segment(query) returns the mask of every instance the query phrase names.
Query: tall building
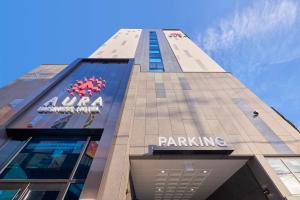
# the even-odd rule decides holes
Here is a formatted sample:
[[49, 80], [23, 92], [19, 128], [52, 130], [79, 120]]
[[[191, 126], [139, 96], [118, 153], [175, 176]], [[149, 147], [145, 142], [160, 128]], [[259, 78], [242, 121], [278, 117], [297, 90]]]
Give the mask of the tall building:
[[179, 29], [121, 29], [88, 58], [78, 59], [69, 65], [43, 65], [0, 90], [0, 199], [9, 199], [44, 200], [48, 199], [117, 200], [200, 200], [204, 199], [215, 200], [248, 200], [284, 199], [293, 200], [300, 199], [300, 133], [294, 126], [275, 110], [264, 103], [230, 73], [226, 71], [207, 55]]

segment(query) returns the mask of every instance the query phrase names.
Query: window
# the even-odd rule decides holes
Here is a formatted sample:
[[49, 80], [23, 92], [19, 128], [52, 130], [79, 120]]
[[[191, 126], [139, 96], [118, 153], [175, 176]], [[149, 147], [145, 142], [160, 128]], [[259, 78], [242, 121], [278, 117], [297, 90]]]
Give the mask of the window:
[[300, 195], [300, 158], [298, 157], [291, 157], [289, 158], [267, 158], [268, 162], [274, 170], [284, 184], [291, 193], [291, 194], [296, 195]]
[[84, 154], [76, 171], [75, 176], [76, 179], [85, 179], [89, 171], [90, 166], [95, 155], [98, 147], [98, 141], [91, 140], [88, 145]]
[[16, 196], [19, 190], [0, 190], [0, 199], [7, 200], [14, 199]]
[[158, 50], [150, 50], [149, 53], [152, 54], [160, 54], [160, 51]]
[[29, 191], [29, 192], [26, 196], [26, 200], [45, 200], [56, 199], [58, 197], [59, 193], [59, 191]]
[[[75, 199], [73, 200], [79, 199], [86, 178], [97, 149], [98, 147], [98, 139], [86, 138], [46, 138], [48, 139], [38, 138], [28, 139], [27, 143], [14, 159], [13, 158], [0, 175], [1, 182], [0, 185], [0, 199], [16, 199], [25, 195], [27, 200], [66, 199], [64, 200]], [[14, 183], [11, 184], [12, 179]]]
[[75, 199], [79, 199], [81, 192], [83, 188], [83, 184], [72, 183], [69, 187], [65, 197], [65, 200]]
[[0, 176], [1, 179], [68, 179], [75, 165], [81, 151], [85, 144], [85, 140], [80, 140], [70, 139], [66, 140], [62, 139], [48, 140], [36, 139], [32, 139], [27, 145], [17, 156], [9, 165]]
[[149, 71], [154, 72], [163, 72], [164, 70], [164, 68], [161, 55], [158, 41], [157, 37], [156, 32], [152, 31], [150, 32], [149, 33]]
[[150, 58], [150, 62], [153, 63], [161, 63], [162, 62], [161, 58]]

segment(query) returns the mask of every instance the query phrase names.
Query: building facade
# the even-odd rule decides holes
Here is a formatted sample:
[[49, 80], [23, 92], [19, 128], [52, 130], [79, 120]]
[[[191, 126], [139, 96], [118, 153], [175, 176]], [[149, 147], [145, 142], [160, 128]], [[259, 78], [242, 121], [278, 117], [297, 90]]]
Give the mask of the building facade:
[[0, 90], [0, 199], [74, 199], [91, 200], [95, 199], [112, 200], [194, 200], [207, 199], [211, 200], [228, 199], [235, 200], [300, 199], [300, 135], [298, 130], [278, 112], [264, 103], [229, 72], [227, 72], [208, 56], [179, 29], [120, 29], [88, 58], [78, 59], [68, 65], [43, 65]]

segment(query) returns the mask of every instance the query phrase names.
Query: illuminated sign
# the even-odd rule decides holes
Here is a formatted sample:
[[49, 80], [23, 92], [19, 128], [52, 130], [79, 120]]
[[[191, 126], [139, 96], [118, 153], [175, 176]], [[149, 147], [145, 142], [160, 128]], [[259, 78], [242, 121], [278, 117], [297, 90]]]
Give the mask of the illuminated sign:
[[224, 139], [220, 137], [159, 137], [159, 146], [164, 146], [171, 147], [169, 146], [190, 147], [226, 147], [228, 146]]
[[57, 105], [58, 100], [58, 96], [53, 97], [42, 105], [37, 111], [44, 114], [49, 113], [61, 113], [65, 114], [80, 113], [100, 113], [100, 108], [103, 107], [103, 101], [101, 96], [97, 97], [96, 99], [92, 101], [91, 98], [95, 93], [100, 95], [101, 90], [106, 87], [106, 81], [101, 78], [90, 77], [92, 78], [84, 78], [84, 80], [76, 80], [76, 84], [71, 84], [67, 91], [70, 96], [65, 97], [61, 103], [61, 105]]

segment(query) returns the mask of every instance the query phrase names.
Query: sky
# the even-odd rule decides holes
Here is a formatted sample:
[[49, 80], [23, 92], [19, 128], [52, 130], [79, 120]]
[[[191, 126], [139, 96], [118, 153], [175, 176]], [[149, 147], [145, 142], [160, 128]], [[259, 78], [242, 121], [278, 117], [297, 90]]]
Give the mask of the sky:
[[300, 65], [300, 0], [258, 0], [246, 1], [228, 0], [224, 1], [216, 0], [190, 0], [186, 1], [178, 0], [150, 0], [146, 1], [136, 0], [36, 0], [0, 0], [0, 87], [7, 85], [20, 76], [42, 64], [68, 64], [77, 58], [87, 57], [120, 28], [180, 28], [207, 53], [226, 70], [230, 72], [268, 104], [276, 109], [300, 128]]

